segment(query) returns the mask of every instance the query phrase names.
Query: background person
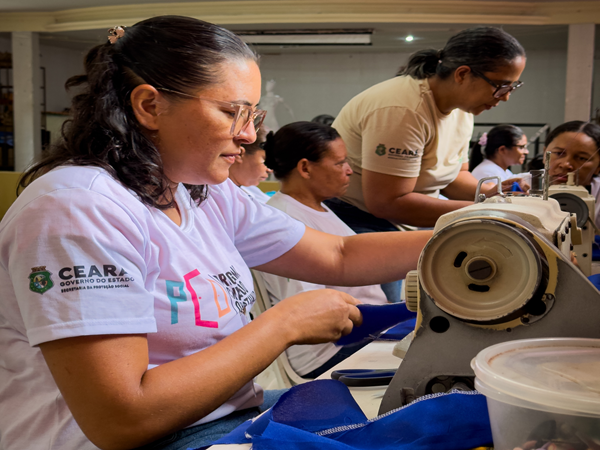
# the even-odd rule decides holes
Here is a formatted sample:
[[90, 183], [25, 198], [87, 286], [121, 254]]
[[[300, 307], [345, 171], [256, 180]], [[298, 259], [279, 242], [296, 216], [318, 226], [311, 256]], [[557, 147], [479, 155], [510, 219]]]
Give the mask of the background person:
[[[346, 147], [336, 130], [327, 125], [311, 122], [296, 122], [284, 126], [274, 134], [269, 134], [264, 145], [268, 164], [272, 166], [276, 177], [282, 184], [281, 189], [267, 203], [316, 230], [341, 236], [350, 236], [356, 234], [322, 202], [328, 198], [343, 195], [348, 186], [351, 169], [348, 163]], [[305, 378], [316, 378], [367, 344], [343, 347], [328, 343], [314, 345], [302, 345], [289, 347], [286, 351], [290, 364], [296, 373]], [[259, 273], [265, 283], [272, 304], [276, 304], [283, 299], [298, 293], [319, 289], [329, 288], [345, 292], [365, 303], [376, 304], [384, 304], [388, 301], [379, 285], [351, 287], [334, 286], [310, 283], [269, 274]]]
[[[473, 117], [508, 100], [511, 92], [522, 84], [519, 80], [526, 63], [525, 51], [516, 39], [498, 28], [480, 27], [465, 30], [452, 37], [442, 50], [429, 49], [417, 52], [411, 56], [406, 67], [400, 70], [397, 77], [374, 86], [353, 98], [343, 108], [333, 124], [347, 145], [350, 163], [354, 172], [347, 193], [338, 200], [332, 200], [327, 203], [355, 232], [393, 230], [401, 224], [431, 228], [442, 214], [471, 204], [478, 182], [468, 171], [468, 148], [473, 129]], [[450, 200], [437, 199], [440, 192]], [[491, 187], [485, 193], [491, 195], [496, 189]]]
[[266, 204], [270, 197], [257, 187], [261, 181], [266, 180], [272, 171], [265, 164], [265, 150], [260, 146], [264, 143], [267, 131], [263, 128], [257, 131], [257, 138], [254, 143], [242, 145], [243, 152], [236, 157], [234, 164], [230, 167], [229, 174], [229, 178], [239, 187], [251, 197]]
[[162, 16], [110, 30], [110, 41], [91, 50], [85, 58], [85, 75], [71, 78], [66, 85], [82, 88], [73, 99], [73, 119], [65, 129], [64, 139], [23, 175], [22, 184], [25, 188], [0, 223], [0, 407], [11, 414], [0, 414], [0, 448], [84, 449], [107, 448], [186, 449], [207, 445], [276, 400], [280, 392], [264, 393], [252, 380], [291, 345], [336, 341], [362, 320], [355, 299], [343, 292], [324, 290], [302, 293], [282, 301], [248, 324], [247, 313], [254, 300], [250, 268], [324, 284], [372, 284], [396, 279], [415, 266], [418, 255], [431, 232], [340, 237], [314, 231], [277, 210], [253, 201], [227, 178], [241, 147], [254, 141], [265, 112], [255, 109], [260, 99], [261, 78], [255, 55], [240, 38], [223, 28], [188, 17]]
[[[509, 124], [504, 124], [493, 127], [489, 132], [484, 134], [472, 150], [469, 165], [472, 175], [478, 180], [486, 177], [497, 176], [503, 181], [514, 178], [514, 173], [508, 168], [513, 165], [522, 165], [528, 153], [527, 146], [527, 138], [520, 128]], [[483, 156], [483, 148], [485, 151], [485, 160]]]
[[549, 175], [551, 184], [566, 184], [568, 172], [576, 172], [575, 182], [580, 185], [586, 187], [596, 199], [596, 207], [595, 220], [596, 226], [600, 225], [600, 184], [596, 177], [600, 172], [600, 127], [592, 122], [570, 121], [555, 128], [546, 138], [544, 155], [547, 151], [551, 152], [550, 158]]

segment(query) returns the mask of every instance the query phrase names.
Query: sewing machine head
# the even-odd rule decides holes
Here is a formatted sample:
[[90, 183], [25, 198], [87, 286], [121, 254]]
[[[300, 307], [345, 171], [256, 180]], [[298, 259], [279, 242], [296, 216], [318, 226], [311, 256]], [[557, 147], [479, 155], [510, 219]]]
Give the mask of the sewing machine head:
[[582, 231], [578, 224], [576, 215], [562, 210], [558, 199], [548, 198], [549, 190], [545, 188], [529, 196], [499, 196], [479, 201], [471, 206], [443, 215], [436, 224], [433, 236], [422, 252], [417, 270], [406, 277], [407, 307], [418, 312], [414, 338], [382, 401], [380, 415], [405, 404], [420, 396], [452, 389], [473, 389], [473, 374], [469, 362], [482, 349], [503, 341], [540, 337], [579, 337], [600, 338], [600, 330], [597, 321], [600, 316], [600, 294], [570, 259], [571, 246], [582, 244]]

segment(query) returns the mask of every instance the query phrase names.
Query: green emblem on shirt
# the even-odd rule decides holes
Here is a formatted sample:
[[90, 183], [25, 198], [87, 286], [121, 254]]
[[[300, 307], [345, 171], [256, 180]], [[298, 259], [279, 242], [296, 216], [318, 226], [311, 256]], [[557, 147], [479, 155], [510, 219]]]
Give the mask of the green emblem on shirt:
[[42, 294], [53, 287], [55, 285], [51, 279], [51, 273], [46, 270], [46, 266], [41, 266], [32, 268], [32, 272], [29, 276], [30, 282], [29, 287], [31, 291], [37, 293]]
[[382, 156], [386, 154], [386, 148], [384, 144], [379, 144], [376, 148], [375, 153], [380, 156]]

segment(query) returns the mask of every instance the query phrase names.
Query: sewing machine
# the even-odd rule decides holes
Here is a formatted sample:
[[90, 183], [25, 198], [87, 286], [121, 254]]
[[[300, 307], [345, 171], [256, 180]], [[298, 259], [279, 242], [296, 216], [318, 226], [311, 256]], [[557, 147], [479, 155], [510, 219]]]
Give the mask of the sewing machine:
[[566, 184], [550, 186], [548, 190], [549, 197], [556, 199], [559, 203], [562, 210], [575, 214], [577, 218], [577, 225], [582, 229], [582, 242], [578, 244], [575, 243], [573, 251], [576, 253], [578, 264], [584, 275], [588, 276], [592, 275], [592, 246], [596, 232], [594, 220], [595, 206], [595, 198], [582, 186], [577, 185], [574, 180], [575, 173], [570, 173]]
[[548, 189], [538, 173], [532, 180], [531, 196], [512, 196], [503, 194], [487, 199], [478, 193], [474, 205], [441, 216], [434, 229], [434, 234], [421, 254], [417, 270], [406, 276], [407, 306], [418, 313], [414, 337], [397, 372], [385, 393], [379, 412], [381, 414], [404, 405], [421, 396], [456, 389], [473, 390], [473, 372], [469, 364], [480, 350], [503, 341], [541, 337], [567, 337], [600, 338], [600, 294], [581, 271], [570, 261], [570, 251], [575, 246], [583, 244], [583, 220], [578, 221], [574, 214], [562, 210], [558, 200], [548, 196], [550, 192], [562, 193], [561, 189]]

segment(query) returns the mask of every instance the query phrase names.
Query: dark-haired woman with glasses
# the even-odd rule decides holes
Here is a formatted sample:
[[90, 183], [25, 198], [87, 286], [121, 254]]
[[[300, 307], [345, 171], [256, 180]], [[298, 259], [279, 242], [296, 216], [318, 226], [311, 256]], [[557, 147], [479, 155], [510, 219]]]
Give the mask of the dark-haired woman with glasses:
[[252, 380], [291, 345], [334, 342], [362, 321], [357, 300], [344, 292], [321, 290], [293, 295], [250, 322], [247, 314], [255, 299], [249, 266], [282, 276], [335, 285], [364, 285], [397, 279], [416, 266], [417, 257], [431, 233], [419, 232], [340, 237], [314, 231], [277, 210], [253, 200], [228, 179], [229, 170], [244, 145], [254, 142], [265, 113], [255, 108], [260, 99], [261, 79], [256, 56], [235, 34], [214, 25], [187, 17], [164, 16], [109, 30], [109, 41], [92, 49], [85, 58], [85, 74], [68, 80], [68, 86], [79, 88], [73, 99], [73, 119], [65, 126], [63, 140], [25, 172], [21, 185], [25, 188], [0, 224], [0, 449], [90, 450], [100, 448], [186, 449], [204, 446], [272, 404], [282, 392], [264, 391]]
[[509, 168], [511, 165], [523, 164], [528, 153], [527, 146], [527, 138], [524, 133], [520, 128], [510, 124], [503, 124], [494, 127], [488, 132], [483, 134], [477, 143], [473, 147], [469, 163], [469, 167], [474, 177], [479, 180], [485, 177], [498, 176], [502, 181], [510, 179], [515, 176]]
[[[525, 51], [516, 39], [500, 29], [488, 27], [466, 29], [452, 37], [442, 50], [429, 49], [415, 52], [396, 77], [378, 84], [357, 95], [344, 106], [333, 125], [339, 132], [346, 144], [353, 173], [349, 189], [343, 197], [326, 203], [356, 232], [393, 230], [402, 225], [432, 227], [441, 214], [466, 206], [473, 200], [477, 182], [468, 171], [468, 150], [473, 128], [473, 117], [508, 100], [511, 93], [522, 85], [519, 79], [526, 63]], [[441, 193], [451, 200], [445, 201], [438, 198]], [[491, 195], [494, 188], [484, 192]]]

